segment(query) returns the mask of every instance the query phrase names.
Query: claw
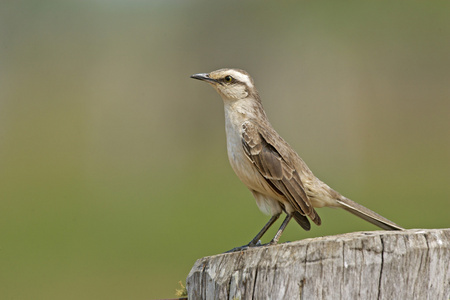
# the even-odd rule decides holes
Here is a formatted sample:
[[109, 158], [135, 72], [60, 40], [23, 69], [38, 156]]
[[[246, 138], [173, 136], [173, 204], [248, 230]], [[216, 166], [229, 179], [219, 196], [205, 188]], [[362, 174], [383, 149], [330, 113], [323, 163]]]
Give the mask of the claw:
[[260, 240], [257, 241], [259, 242], [254, 243], [250, 242], [249, 244], [243, 246], [237, 247], [234, 248], [228, 251], [224, 252], [225, 253], [231, 253], [235, 252], [248, 250], [250, 248], [264, 246], [268, 245], [271, 243], [267, 244], [262, 244]]
[[225, 252], [223, 253], [231, 253], [235, 252], [248, 250], [247, 249], [251, 246], [247, 245], [243, 245], [245, 246], [236, 247], [232, 249]]

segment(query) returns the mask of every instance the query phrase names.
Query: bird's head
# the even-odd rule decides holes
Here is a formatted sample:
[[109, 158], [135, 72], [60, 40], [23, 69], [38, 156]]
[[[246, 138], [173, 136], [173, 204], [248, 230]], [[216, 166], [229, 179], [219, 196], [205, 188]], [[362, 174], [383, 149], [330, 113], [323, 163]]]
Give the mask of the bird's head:
[[250, 97], [255, 99], [259, 99], [259, 98], [252, 79], [246, 71], [238, 69], [218, 69], [220, 70], [213, 71], [209, 73], [201, 73], [192, 75], [191, 78], [192, 78], [204, 81], [212, 85], [221, 96], [224, 101], [234, 101], [244, 99]]

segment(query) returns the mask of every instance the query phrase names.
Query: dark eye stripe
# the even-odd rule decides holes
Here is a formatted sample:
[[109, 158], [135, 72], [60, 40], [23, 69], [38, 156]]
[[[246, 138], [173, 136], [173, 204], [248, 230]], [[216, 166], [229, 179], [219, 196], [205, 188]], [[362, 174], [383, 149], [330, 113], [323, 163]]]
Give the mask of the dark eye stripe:
[[[228, 84], [241, 84], [246, 86], [247, 88], [247, 84], [246, 83], [239, 80], [230, 75], [226, 75], [228, 76], [223, 77], [220, 79], [218, 79], [218, 82], [223, 85], [223, 84], [227, 83]], [[231, 78], [231, 80], [229, 79], [227, 78]]]

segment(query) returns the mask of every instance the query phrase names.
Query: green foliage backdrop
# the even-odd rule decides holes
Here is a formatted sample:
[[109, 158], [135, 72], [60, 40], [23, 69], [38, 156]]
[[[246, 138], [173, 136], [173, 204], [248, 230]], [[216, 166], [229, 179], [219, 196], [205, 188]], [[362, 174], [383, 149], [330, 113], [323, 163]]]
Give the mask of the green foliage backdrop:
[[[450, 5], [446, 2], [380, 2], [338, 1], [263, 3], [256, 1], [74, 1], [23, 1], [3, 1], [0, 5], [0, 299], [148, 299], [173, 297], [179, 281], [184, 279], [197, 258], [222, 252], [249, 241], [268, 218], [259, 212], [251, 195], [233, 174], [227, 160], [221, 99], [211, 88], [188, 78], [192, 74], [227, 67], [242, 67], [253, 75], [272, 124], [300, 154], [318, 176], [338, 191], [408, 228], [449, 227], [450, 173]], [[281, 240], [286, 241], [376, 228], [340, 210], [319, 209], [324, 224], [307, 232], [292, 223]]]

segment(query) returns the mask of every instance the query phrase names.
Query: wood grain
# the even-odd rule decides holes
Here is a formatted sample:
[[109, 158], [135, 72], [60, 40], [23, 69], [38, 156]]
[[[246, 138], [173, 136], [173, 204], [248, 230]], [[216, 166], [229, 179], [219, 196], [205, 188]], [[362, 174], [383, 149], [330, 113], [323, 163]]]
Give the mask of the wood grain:
[[415, 229], [403, 231], [386, 231], [360, 232], [309, 239], [273, 246], [256, 248], [242, 252], [215, 255], [197, 260], [187, 278], [188, 299], [342, 299], [450, 299], [450, 229]]

